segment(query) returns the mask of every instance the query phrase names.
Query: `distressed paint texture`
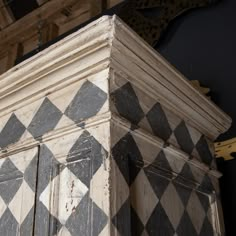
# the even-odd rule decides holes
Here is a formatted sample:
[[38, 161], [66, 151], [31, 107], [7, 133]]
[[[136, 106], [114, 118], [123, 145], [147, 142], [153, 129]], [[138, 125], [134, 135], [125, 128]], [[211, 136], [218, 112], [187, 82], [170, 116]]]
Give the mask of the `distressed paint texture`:
[[[144, 137], [140, 137], [140, 133], [129, 128], [112, 123], [111, 134], [112, 144], [113, 170], [115, 173], [113, 176], [113, 183], [119, 196], [118, 204], [113, 207], [113, 223], [121, 235], [176, 235], [187, 236], [189, 235], [210, 236], [214, 235], [215, 226], [213, 220], [215, 216], [212, 210], [212, 203], [209, 196], [215, 192], [219, 195], [218, 184], [216, 180], [206, 173], [193, 165], [189, 164], [185, 160], [178, 158], [166, 148], [155, 144], [152, 139], [148, 140]], [[127, 224], [127, 214], [129, 220]]]
[[[3, 126], [0, 136], [15, 132], [17, 136], [1, 140], [3, 149], [13, 149], [27, 140], [36, 140], [40, 145], [37, 178], [37, 187], [32, 179], [28, 179], [30, 187], [36, 191], [35, 202], [20, 231], [29, 233], [29, 227], [34, 225], [34, 235], [41, 236], [48, 235], [69, 236], [140, 235], [182, 235], [212, 236], [214, 232], [213, 214], [209, 197], [214, 191], [219, 197], [218, 181], [205, 171], [190, 164], [185, 159], [177, 158], [168, 147], [170, 143], [186, 155], [213, 168], [215, 168], [209, 141], [199, 132], [186, 122], [132, 84], [121, 78], [110, 78], [110, 86], [107, 78], [100, 78], [98, 74], [68, 86], [15, 111], [1, 120]], [[5, 226], [0, 227], [3, 231], [12, 226], [13, 235], [19, 235], [18, 225], [7, 208], [2, 217]], [[58, 135], [58, 137], [50, 138], [53, 133], [69, 126], [72, 132]], [[17, 180], [11, 180], [12, 190], [22, 183]], [[151, 141], [154, 136], [159, 138], [159, 144]], [[9, 202], [3, 191], [2, 197], [8, 205]], [[107, 121], [100, 121], [105, 114]], [[199, 218], [196, 219], [194, 212], [198, 213]], [[112, 116], [106, 116], [111, 110]], [[118, 121], [113, 121], [113, 116]]]
[[[212, 144], [208, 138], [215, 136], [229, 125], [229, 118], [224, 124], [220, 124], [221, 118], [226, 116], [187, 85], [185, 80], [175, 77], [175, 71], [153, 56], [140, 39], [114, 18], [105, 17], [90, 28], [86, 27], [79, 37], [71, 36], [55, 48], [49, 49], [48, 53], [43, 53], [26, 67], [40, 69], [34, 63], [43, 58], [48, 62], [43, 68], [42, 79], [33, 69], [29, 81], [15, 81], [23, 86], [11, 94], [8, 90], [16, 88], [11, 82], [14, 77], [21, 78], [17, 73], [24, 73], [24, 68], [10, 72], [15, 73], [13, 77], [6, 79], [10, 84], [7, 90], [1, 91], [0, 110], [4, 110], [0, 119], [0, 235], [23, 236], [31, 235], [40, 236], [149, 236], [157, 235], [184, 236], [204, 236], [223, 235], [224, 229], [218, 229], [217, 224], [223, 225], [221, 213], [219, 199], [218, 173], [214, 162]], [[166, 81], [151, 80], [147, 71], [148, 65], [143, 62], [154, 63], [150, 71], [150, 75], [158, 64], [180, 84], [179, 89], [184, 88], [186, 92], [176, 95], [170, 88], [164, 99], [155, 93], [147, 92], [137, 76], [136, 72], [148, 79], [145, 83], [152, 87], [160, 88]], [[201, 101], [205, 101], [198, 116], [192, 108], [186, 87]], [[127, 46], [129, 40], [133, 41], [132, 45], [137, 46], [145, 57], [140, 61]], [[203, 117], [209, 106], [213, 114], [217, 114], [221, 117], [212, 119]], [[170, 108], [170, 96], [174, 104], [187, 103], [186, 107]], [[215, 128], [210, 131], [200, 127], [205, 122]], [[125, 42], [126, 48], [122, 48], [123, 32], [130, 39]], [[126, 56], [127, 66], [131, 66], [128, 73], [123, 61], [119, 56]], [[185, 113], [193, 112], [197, 117], [188, 117]], [[50, 60], [51, 56], [58, 62], [53, 64]], [[122, 36], [117, 41], [116, 32]], [[162, 78], [169, 82], [169, 78]]]
[[11, 156], [0, 159], [0, 235], [9, 235], [13, 236], [18, 235], [22, 235], [29, 236], [33, 234], [35, 208], [34, 207], [36, 187], [37, 169], [38, 152], [38, 148], [34, 148]]
[[162, 139], [164, 141], [182, 150], [186, 153], [214, 169], [216, 167], [214, 157], [213, 159], [214, 151], [211, 147], [207, 137], [203, 135], [195, 128], [190, 124], [182, 119], [180, 115], [177, 115], [164, 106], [158, 101], [153, 98], [148, 94], [133, 84], [128, 80], [123, 78], [119, 75], [115, 75], [110, 82], [111, 92], [111, 110], [115, 113], [124, 118], [132, 124], [134, 129], [139, 127]]

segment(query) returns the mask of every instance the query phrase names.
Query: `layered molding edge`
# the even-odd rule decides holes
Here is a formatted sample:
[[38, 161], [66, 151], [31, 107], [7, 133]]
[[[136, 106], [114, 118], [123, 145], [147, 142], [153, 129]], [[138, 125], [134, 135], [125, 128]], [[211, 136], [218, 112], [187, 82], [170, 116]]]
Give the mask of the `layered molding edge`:
[[212, 140], [216, 139], [220, 134], [228, 130], [231, 125], [231, 118], [222, 111], [206, 97], [199, 92], [188, 82], [186, 78], [171, 65], [116, 16], [104, 16], [41, 52], [18, 65], [0, 76], [0, 117], [13, 111], [35, 100], [61, 88], [72, 82], [85, 78], [90, 75], [99, 71], [104, 70], [108, 71], [111, 76], [114, 72], [120, 74], [141, 89], [189, 123]]

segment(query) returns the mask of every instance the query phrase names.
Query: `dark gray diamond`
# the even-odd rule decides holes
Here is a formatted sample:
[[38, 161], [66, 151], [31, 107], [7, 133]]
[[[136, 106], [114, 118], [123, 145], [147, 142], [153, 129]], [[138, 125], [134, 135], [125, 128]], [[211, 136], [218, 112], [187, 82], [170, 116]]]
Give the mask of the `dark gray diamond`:
[[157, 156], [153, 163], [151, 164], [165, 170], [172, 172], [173, 171], [169, 164], [169, 163], [166, 157], [164, 152], [162, 150]]
[[36, 154], [30, 163], [25, 170], [24, 175], [24, 179], [33, 191], [34, 193], [36, 190], [36, 180], [37, 172], [38, 158], [38, 154]]
[[39, 198], [41, 193], [43, 192], [50, 182], [54, 178], [59, 174], [60, 170], [59, 166], [60, 164], [56, 159], [53, 154], [47, 147], [47, 146], [43, 144], [40, 149], [39, 163], [38, 172], [38, 179], [37, 194], [37, 198]]
[[87, 159], [89, 156], [91, 159], [92, 145], [92, 138], [89, 132], [88, 131], [84, 131], [80, 136], [78, 139], [74, 144], [70, 150], [67, 157], [67, 162], [74, 162], [72, 161]]
[[0, 168], [0, 182], [8, 180], [14, 178], [21, 178], [23, 177], [23, 173], [19, 170], [17, 168], [14, 164], [10, 159], [11, 158], [5, 158], [5, 160]]
[[210, 222], [209, 221], [208, 217], [206, 216], [204, 221], [203, 224], [201, 231], [199, 236], [213, 236], [215, 235], [213, 229], [213, 228]]
[[205, 164], [210, 165], [212, 161], [213, 157], [211, 153], [207, 142], [205, 138], [203, 137], [205, 136], [202, 136], [196, 145], [196, 148], [201, 158], [201, 159]]
[[19, 189], [22, 183], [23, 179], [13, 179], [3, 182], [0, 183], [0, 194], [6, 204], [9, 204], [14, 197], [16, 193]]
[[38, 138], [42, 136], [46, 133], [53, 130], [54, 129], [61, 118], [62, 116], [62, 112], [46, 97], [43, 102], [39, 109], [33, 118], [30, 124], [27, 129], [33, 136], [34, 138]]
[[206, 193], [211, 193], [215, 190], [210, 178], [208, 178], [210, 177], [206, 174], [203, 179], [199, 187], [199, 191], [200, 190]]
[[210, 206], [210, 200], [208, 196], [204, 194], [197, 191], [196, 192], [198, 197], [203, 207], [203, 210], [204, 208], [206, 215]]
[[36, 205], [35, 224], [34, 235], [40, 236], [51, 235], [58, 235], [58, 233], [60, 230], [62, 226], [58, 219], [51, 215], [47, 208], [46, 208], [42, 202], [38, 201], [37, 200]]
[[12, 200], [16, 193], [19, 189], [21, 185], [23, 180], [23, 176], [22, 172], [19, 171], [11, 161], [9, 158], [6, 158], [0, 169], [0, 194], [6, 204], [9, 204], [11, 200]]
[[34, 208], [32, 208], [22, 223], [21, 222], [20, 229], [20, 235], [25, 236], [31, 236], [33, 233], [34, 216]]
[[77, 94], [75, 96], [70, 104], [67, 108], [65, 112], [65, 116], [66, 115], [72, 120], [76, 123], [80, 122], [83, 120], [93, 116], [97, 114], [107, 100], [107, 94], [102, 90], [98, 87], [92, 83], [88, 81], [86, 81], [81, 87]]
[[140, 236], [142, 235], [144, 229], [144, 225], [143, 224], [136, 213], [134, 209], [131, 206], [131, 235]]
[[92, 224], [93, 234], [95, 236], [99, 235], [100, 233], [107, 224], [108, 222], [108, 218], [106, 214], [93, 202], [91, 205], [92, 207], [93, 220]]
[[131, 217], [130, 208], [130, 201], [128, 198], [123, 205], [121, 207], [115, 216], [113, 217], [112, 222], [116, 227], [121, 236], [131, 236], [130, 227], [131, 227], [130, 222]]
[[[83, 236], [91, 235], [98, 236], [103, 229], [106, 225], [108, 221], [108, 218], [104, 212], [89, 198], [88, 194], [86, 194], [73, 212], [68, 219], [65, 226], [68, 229], [72, 236], [85, 235]], [[92, 215], [89, 214], [91, 213]]]
[[144, 170], [147, 177], [156, 195], [160, 200], [162, 196], [170, 182], [168, 179], [164, 178], [159, 175], [153, 174], [155, 173], [149, 170], [150, 169], [149, 166], [144, 169]]
[[189, 154], [191, 154], [193, 150], [194, 146], [194, 144], [191, 138], [190, 134], [186, 125], [184, 121], [182, 121], [176, 128], [174, 131], [174, 133], [178, 143], [183, 151], [184, 151]]
[[106, 151], [98, 141], [86, 131], [83, 132], [83, 133], [75, 143], [69, 152], [67, 159], [68, 164], [67, 165], [68, 169], [82, 181], [88, 188], [92, 177], [97, 171], [100, 167], [104, 159], [107, 155]]
[[187, 180], [188, 183], [188, 187], [189, 186], [193, 188], [197, 187], [196, 186], [196, 181], [190, 167], [188, 163], [185, 163], [181, 171], [177, 177], [175, 178], [175, 182], [181, 183], [181, 184], [185, 185]]
[[146, 116], [152, 129], [154, 134], [159, 137], [165, 141], [167, 141], [172, 133], [172, 131], [166, 116], [164, 111], [159, 103], [156, 103], [152, 108], [147, 114]]
[[195, 229], [194, 228], [193, 223], [192, 223], [190, 218], [187, 212], [185, 211], [182, 217], [176, 232], [177, 232], [178, 235], [183, 236], [196, 236], [198, 235]]
[[124, 85], [118, 89], [114, 91], [111, 95], [111, 99], [112, 99], [116, 108], [120, 115], [128, 120], [132, 123], [136, 125], [141, 121], [145, 114], [144, 113], [139, 103], [139, 100], [131, 84], [129, 82]]
[[112, 155], [116, 162], [116, 163], [124, 177], [128, 185], [131, 185], [138, 174], [140, 170], [143, 165], [143, 161], [142, 156], [137, 145], [135, 141], [130, 133], [127, 133], [124, 137], [120, 139], [112, 149]]
[[18, 235], [18, 223], [8, 208], [7, 208], [0, 219], [0, 235], [3, 236], [14, 236]]
[[10, 144], [16, 143], [21, 137], [25, 131], [26, 129], [25, 127], [19, 120], [15, 115], [14, 113], [13, 113], [6, 124], [2, 130], [0, 134], [0, 147], [3, 148], [9, 145]]
[[188, 188], [184, 187], [186, 186], [180, 185], [179, 183], [175, 183], [173, 180], [173, 185], [174, 185], [177, 192], [184, 206], [185, 207], [186, 207], [190, 197], [192, 190]]
[[[86, 194], [83, 198], [79, 204], [70, 216], [67, 221], [65, 225], [66, 227], [70, 232], [72, 236], [85, 235], [85, 236], [90, 235], [91, 222], [89, 213], [90, 201], [88, 194]], [[88, 223], [89, 221], [89, 225]]]
[[[147, 231], [149, 236], [158, 236], [156, 235], [165, 236], [173, 236], [175, 231], [173, 227], [160, 202], [159, 202], [151, 215], [147, 223], [146, 227], [146, 231]], [[184, 235], [179, 234], [182, 236]], [[188, 236], [190, 236], [189, 234]]]

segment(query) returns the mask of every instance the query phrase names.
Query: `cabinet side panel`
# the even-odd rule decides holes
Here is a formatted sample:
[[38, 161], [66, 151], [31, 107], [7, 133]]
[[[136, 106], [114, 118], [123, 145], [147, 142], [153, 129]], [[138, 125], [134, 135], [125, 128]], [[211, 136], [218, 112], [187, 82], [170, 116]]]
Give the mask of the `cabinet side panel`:
[[114, 229], [114, 235], [179, 235], [183, 236], [196, 235], [203, 235], [212, 236], [219, 232], [216, 226], [216, 222], [220, 224], [218, 220], [218, 212], [214, 211], [213, 206], [216, 202], [219, 192], [217, 179], [205, 170], [195, 166], [178, 153], [171, 147], [165, 146], [163, 142], [137, 129], [133, 131], [132, 126], [120, 119], [116, 119], [111, 125], [111, 139], [112, 155], [111, 178], [112, 185], [111, 198], [112, 221]]

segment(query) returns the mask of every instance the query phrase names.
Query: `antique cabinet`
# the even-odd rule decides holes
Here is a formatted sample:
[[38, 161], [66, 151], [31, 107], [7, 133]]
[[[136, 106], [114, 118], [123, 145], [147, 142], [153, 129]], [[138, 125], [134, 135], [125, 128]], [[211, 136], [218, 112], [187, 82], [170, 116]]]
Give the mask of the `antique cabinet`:
[[193, 88], [186, 79], [120, 20], [116, 16], [112, 17], [104, 16], [13, 68], [0, 76], [0, 235], [21, 236], [35, 235], [40, 236], [100, 236], [117, 235], [151, 236], [155, 235], [176, 236], [203, 236], [224, 235], [224, 227], [220, 202], [218, 179], [221, 175], [216, 168], [212, 141], [229, 128], [232, 120], [209, 100]]

